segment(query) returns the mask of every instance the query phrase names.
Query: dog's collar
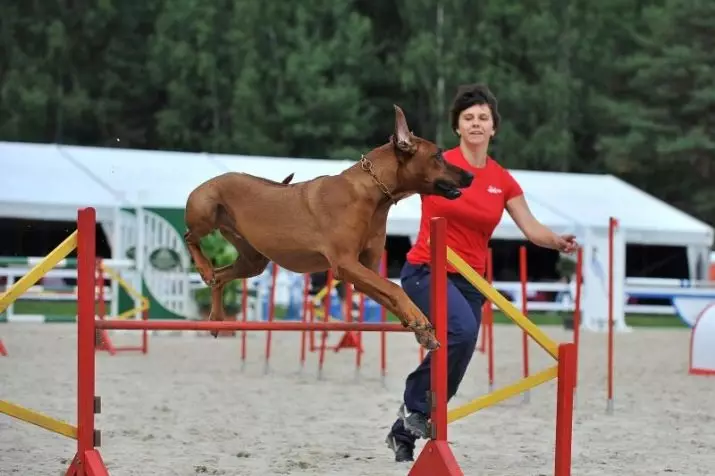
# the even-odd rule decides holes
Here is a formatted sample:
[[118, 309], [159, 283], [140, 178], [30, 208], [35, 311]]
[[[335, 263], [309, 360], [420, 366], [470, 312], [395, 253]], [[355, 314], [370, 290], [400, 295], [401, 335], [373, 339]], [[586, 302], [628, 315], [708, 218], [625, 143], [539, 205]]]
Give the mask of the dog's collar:
[[385, 184], [378, 178], [374, 171], [373, 164], [364, 154], [361, 157], [360, 162], [361, 168], [369, 174], [376, 183], [386, 197], [391, 201], [393, 205], [397, 203], [393, 195], [389, 190]]

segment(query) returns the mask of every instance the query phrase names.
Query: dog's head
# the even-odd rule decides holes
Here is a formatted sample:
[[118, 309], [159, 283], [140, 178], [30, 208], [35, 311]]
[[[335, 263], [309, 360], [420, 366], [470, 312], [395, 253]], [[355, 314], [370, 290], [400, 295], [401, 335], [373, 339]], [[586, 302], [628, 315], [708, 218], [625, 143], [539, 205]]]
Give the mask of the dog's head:
[[395, 128], [391, 140], [395, 150], [398, 162], [398, 179], [400, 187], [405, 192], [418, 193], [424, 195], [437, 195], [452, 200], [460, 197], [462, 193], [460, 189], [468, 187], [472, 182], [474, 177], [472, 173], [449, 163], [443, 157], [442, 150], [429, 140], [416, 136], [410, 132], [405, 116], [401, 108], [395, 105]]

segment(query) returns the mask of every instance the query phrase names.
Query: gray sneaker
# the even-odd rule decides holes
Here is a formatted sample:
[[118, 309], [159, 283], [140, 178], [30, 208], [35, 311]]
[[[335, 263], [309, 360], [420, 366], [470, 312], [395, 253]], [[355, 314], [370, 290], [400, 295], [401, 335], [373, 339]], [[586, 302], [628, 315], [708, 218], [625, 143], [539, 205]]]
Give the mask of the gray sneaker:
[[426, 439], [429, 438], [430, 428], [428, 417], [422, 413], [416, 412], [409, 412], [403, 403], [400, 407], [398, 412], [398, 416], [402, 421], [405, 429], [417, 437]]
[[386, 441], [387, 446], [395, 453], [395, 462], [407, 462], [414, 461], [414, 447], [403, 442], [397, 440], [391, 431], [387, 436]]

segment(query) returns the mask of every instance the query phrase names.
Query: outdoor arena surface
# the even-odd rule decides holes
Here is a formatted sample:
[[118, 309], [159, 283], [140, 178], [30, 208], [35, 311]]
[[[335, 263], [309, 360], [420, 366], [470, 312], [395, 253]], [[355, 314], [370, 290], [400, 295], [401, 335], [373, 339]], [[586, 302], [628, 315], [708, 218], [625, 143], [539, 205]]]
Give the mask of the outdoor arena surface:
[[[247, 368], [241, 370], [240, 337], [216, 339], [186, 331], [185, 335], [150, 336], [148, 355], [124, 352], [113, 357], [104, 352], [97, 355], [97, 393], [102, 399], [102, 412], [95, 418], [102, 433], [101, 452], [112, 476], [232, 475], [405, 476], [411, 465], [396, 463], [384, 440], [400, 402], [403, 378], [418, 362], [418, 348], [412, 334], [388, 334], [388, 388], [382, 388], [379, 372], [379, 333], [362, 333], [366, 349], [359, 382], [355, 379], [355, 351], [327, 352], [323, 381], [317, 381], [317, 352], [309, 354], [303, 374], [299, 374], [299, 332], [274, 332], [269, 375], [264, 375], [265, 332], [249, 332]], [[632, 333], [615, 335], [615, 414], [606, 415], [606, 334], [581, 333], [580, 370], [575, 413], [572, 474], [579, 476], [712, 475], [715, 470], [715, 378], [688, 376], [688, 330], [636, 330]], [[466, 475], [532, 476], [553, 474], [556, 380], [531, 391], [531, 403], [523, 404], [521, 395], [449, 425], [449, 441]], [[76, 326], [64, 324], [8, 324], [0, 327], [10, 357], [0, 357], [0, 385], [2, 398], [76, 424]], [[63, 476], [77, 446], [74, 441], [0, 414], [0, 475]], [[521, 329], [496, 325], [495, 332], [496, 389], [521, 377]], [[487, 392], [486, 355], [477, 353], [452, 407]], [[533, 341], [529, 342], [532, 373], [554, 364]], [[543, 328], [555, 341], [571, 340], [572, 333], [557, 327]], [[115, 344], [140, 341], [138, 334], [115, 334]], [[335, 343], [340, 334], [332, 332], [330, 342]]]

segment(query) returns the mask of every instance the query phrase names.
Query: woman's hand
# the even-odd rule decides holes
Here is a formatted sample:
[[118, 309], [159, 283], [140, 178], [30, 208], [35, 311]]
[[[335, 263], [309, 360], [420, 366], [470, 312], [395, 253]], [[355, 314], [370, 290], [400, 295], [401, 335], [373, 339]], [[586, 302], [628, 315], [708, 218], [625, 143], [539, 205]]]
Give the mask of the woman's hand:
[[563, 253], [570, 254], [576, 251], [580, 247], [576, 241], [575, 236], [571, 234], [559, 235], [554, 234], [554, 241], [553, 248]]

